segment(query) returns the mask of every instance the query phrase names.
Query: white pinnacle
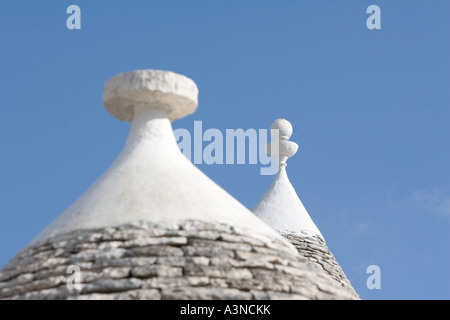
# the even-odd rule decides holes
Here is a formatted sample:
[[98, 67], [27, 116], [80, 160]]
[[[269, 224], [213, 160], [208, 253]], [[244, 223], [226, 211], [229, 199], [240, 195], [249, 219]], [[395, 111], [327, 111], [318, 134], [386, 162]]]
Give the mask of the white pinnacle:
[[260, 218], [273, 228], [282, 234], [291, 234], [303, 236], [322, 236], [319, 230], [313, 222], [294, 189], [287, 176], [286, 169], [286, 161], [296, 153], [298, 149], [298, 145], [296, 143], [289, 141], [293, 131], [292, 126], [289, 121], [282, 119], [277, 119], [272, 124], [270, 128], [273, 141], [267, 145], [268, 154], [279, 161], [279, 169], [275, 180], [265, 194], [255, 206], [252, 211]]
[[292, 134], [293, 130], [292, 126], [290, 122], [284, 119], [276, 119], [270, 127], [270, 131], [272, 136], [276, 143], [268, 143], [267, 147], [267, 151], [270, 156], [278, 160], [280, 167], [285, 167], [287, 159], [293, 156], [297, 152], [298, 148], [298, 144], [289, 140]]

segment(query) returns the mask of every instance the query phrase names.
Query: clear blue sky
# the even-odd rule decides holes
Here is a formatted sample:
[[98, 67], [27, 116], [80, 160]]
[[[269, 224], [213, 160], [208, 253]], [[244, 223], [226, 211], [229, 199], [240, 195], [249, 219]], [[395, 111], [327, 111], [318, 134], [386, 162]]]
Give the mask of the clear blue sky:
[[[193, 120], [203, 120], [203, 128], [266, 128], [279, 116], [289, 119], [295, 128], [291, 140], [300, 144], [299, 152], [288, 161], [288, 174], [301, 199], [355, 288], [364, 299], [450, 299], [450, 142], [450, 1], [442, 1], [226, 1], [3, 1], [0, 10], [0, 147], [0, 267], [5, 264], [36, 235], [63, 211], [104, 172], [121, 150], [130, 126], [110, 116], [102, 105], [103, 83], [120, 72], [146, 68], [170, 70], [189, 76], [200, 87], [199, 108], [195, 114], [174, 123], [174, 127], [193, 130]], [[275, 177], [259, 175], [260, 165], [198, 165], [204, 172], [250, 209], [264, 193]], [[71, 4], [79, 5], [82, 13], [82, 30], [68, 30], [66, 8]], [[366, 9], [371, 3], [381, 7], [381, 30], [368, 30]], [[371, 263], [381, 267], [381, 290], [368, 290], [366, 269]]]

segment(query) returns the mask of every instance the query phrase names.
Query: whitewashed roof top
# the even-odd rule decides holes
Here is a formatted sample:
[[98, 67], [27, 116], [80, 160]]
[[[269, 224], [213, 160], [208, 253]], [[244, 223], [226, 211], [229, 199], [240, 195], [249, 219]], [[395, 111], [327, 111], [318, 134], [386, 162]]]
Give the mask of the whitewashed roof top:
[[185, 116], [195, 111], [197, 105], [198, 89], [192, 80], [184, 76], [171, 72], [155, 70], [139, 70], [132, 72], [124, 73], [112, 78], [106, 83], [103, 97], [105, 106], [110, 113], [122, 120], [132, 121], [131, 129], [124, 149], [107, 171], [77, 200], [39, 235], [34, 239], [32, 243], [60, 234], [77, 230], [107, 227], [140, 222], [163, 223], [172, 224], [187, 219], [197, 219], [207, 222], [226, 223], [237, 227], [256, 231], [260, 234], [278, 235], [269, 227], [257, 218], [244, 206], [194, 166], [179, 150], [170, 121]]
[[276, 119], [271, 126], [272, 142], [268, 144], [267, 150], [270, 156], [273, 157], [279, 161], [279, 169], [274, 181], [267, 191], [252, 210], [260, 218], [273, 228], [282, 234], [297, 234], [303, 236], [308, 235], [312, 236], [317, 235], [322, 236], [319, 230], [316, 226], [305, 208], [288, 178], [286, 171], [286, 161], [296, 153], [298, 148], [297, 144], [289, 140], [293, 131], [291, 123], [284, 119]]
[[289, 240], [297, 249], [301, 255], [321, 267], [324, 272], [334, 281], [340, 285], [345, 291], [357, 299], [359, 298], [345, 274], [333, 255], [329, 250], [322, 235], [305, 208], [288, 178], [286, 171], [286, 161], [296, 153], [298, 149], [298, 145], [296, 143], [289, 141], [293, 131], [292, 126], [286, 119], [276, 119], [271, 126], [272, 142], [268, 144], [267, 151], [269, 155], [279, 161], [279, 169], [274, 182], [253, 209], [254, 213], [269, 225]]

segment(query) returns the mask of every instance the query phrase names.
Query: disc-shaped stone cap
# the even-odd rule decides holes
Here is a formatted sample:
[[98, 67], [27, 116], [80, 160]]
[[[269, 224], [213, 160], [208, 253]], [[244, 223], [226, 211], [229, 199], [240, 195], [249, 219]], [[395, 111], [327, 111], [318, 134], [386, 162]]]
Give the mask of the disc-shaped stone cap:
[[173, 121], [193, 113], [196, 109], [198, 104], [198, 89], [194, 81], [182, 75], [170, 71], [152, 70], [139, 70], [120, 74], [108, 80], [104, 85], [103, 103], [106, 109], [114, 116], [124, 121], [132, 121], [134, 114], [134, 105], [139, 104], [145, 104], [152, 108], [164, 108], [170, 120]]

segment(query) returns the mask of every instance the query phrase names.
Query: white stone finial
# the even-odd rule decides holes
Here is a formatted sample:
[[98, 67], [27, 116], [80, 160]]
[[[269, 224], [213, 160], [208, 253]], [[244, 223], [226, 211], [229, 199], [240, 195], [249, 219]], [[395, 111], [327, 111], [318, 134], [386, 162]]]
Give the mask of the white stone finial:
[[271, 128], [272, 142], [267, 144], [267, 151], [269, 155], [279, 161], [279, 170], [273, 183], [252, 210], [255, 214], [273, 228], [282, 234], [287, 235], [295, 234], [301, 236], [318, 236], [322, 238], [320, 231], [314, 223], [306, 210], [292, 185], [289, 181], [285, 167], [287, 159], [291, 157], [297, 152], [298, 148], [297, 144], [289, 140], [292, 134], [293, 130], [291, 123], [284, 119], [277, 119], [272, 123]]
[[291, 136], [293, 131], [293, 127], [289, 121], [285, 119], [280, 118], [278, 119], [277, 119], [271, 124], [270, 129], [273, 130], [279, 130], [279, 135], [280, 139], [284, 140], [288, 140]]
[[169, 119], [173, 121], [191, 114], [196, 110], [198, 102], [198, 89], [194, 81], [182, 75], [170, 71], [152, 70], [135, 70], [137, 71], [128, 72], [117, 75], [106, 82], [104, 88], [103, 100], [105, 108], [114, 116], [124, 121], [132, 121], [134, 116], [136, 105], [143, 105], [147, 108], [160, 108], [164, 109]]
[[278, 160], [280, 168], [285, 167], [287, 159], [293, 156], [297, 152], [298, 148], [298, 144], [289, 140], [292, 134], [293, 130], [291, 123], [285, 119], [277, 119], [271, 124], [270, 129], [271, 135], [274, 142], [268, 143], [267, 146], [267, 151], [270, 156]]

